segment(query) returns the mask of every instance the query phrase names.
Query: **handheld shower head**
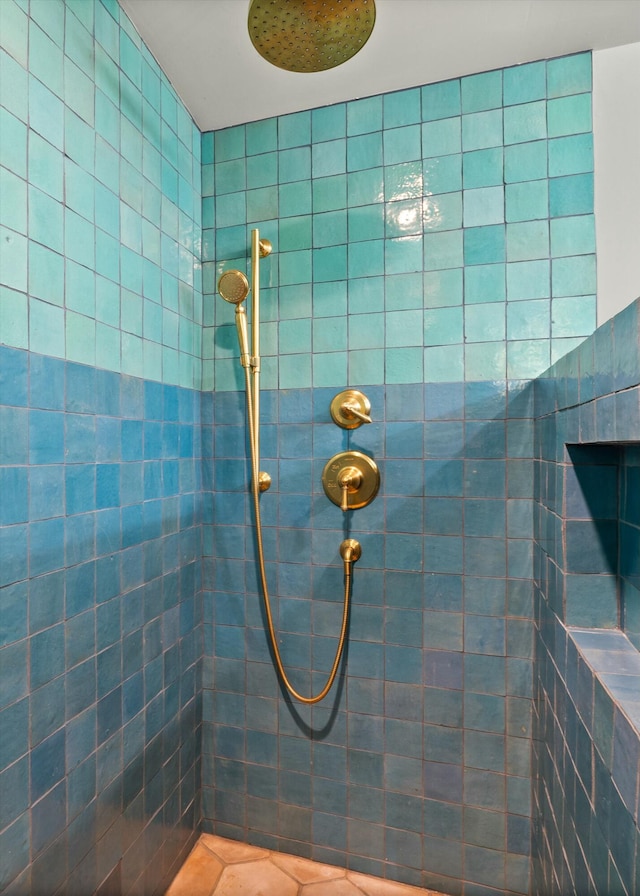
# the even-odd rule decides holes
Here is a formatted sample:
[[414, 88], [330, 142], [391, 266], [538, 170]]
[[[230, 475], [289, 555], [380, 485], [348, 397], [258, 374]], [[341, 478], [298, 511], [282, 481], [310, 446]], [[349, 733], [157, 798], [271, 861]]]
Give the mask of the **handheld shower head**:
[[218, 283], [218, 290], [223, 299], [229, 303], [237, 305], [245, 300], [249, 292], [249, 283], [247, 277], [239, 270], [232, 269], [224, 272], [220, 277]]

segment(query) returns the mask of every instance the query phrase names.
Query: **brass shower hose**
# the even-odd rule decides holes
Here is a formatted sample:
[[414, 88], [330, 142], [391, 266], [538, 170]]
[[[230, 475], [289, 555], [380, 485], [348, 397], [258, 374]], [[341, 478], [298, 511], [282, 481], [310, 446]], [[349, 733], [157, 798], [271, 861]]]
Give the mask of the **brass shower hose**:
[[245, 370], [247, 405], [250, 444], [252, 493], [254, 508], [259, 568], [269, 635], [277, 669], [281, 679], [288, 692], [297, 700], [310, 706], [323, 700], [333, 685], [343, 652], [346, 639], [350, 603], [352, 562], [345, 559], [345, 587], [342, 622], [339, 641], [332, 668], [325, 686], [317, 695], [309, 697], [302, 696], [292, 685], [285, 671], [277, 641], [272, 614], [266, 576], [262, 534], [262, 527], [259, 500], [259, 475], [256, 446], [256, 423], [254, 416], [250, 375], [250, 370], [248, 365]]

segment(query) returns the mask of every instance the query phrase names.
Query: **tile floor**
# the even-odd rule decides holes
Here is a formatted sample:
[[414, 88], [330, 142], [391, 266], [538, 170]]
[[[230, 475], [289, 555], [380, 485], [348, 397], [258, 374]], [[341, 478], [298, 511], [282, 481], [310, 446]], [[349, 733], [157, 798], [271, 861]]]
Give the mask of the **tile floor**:
[[165, 896], [443, 896], [433, 891], [397, 883], [253, 846], [203, 833], [199, 839]]

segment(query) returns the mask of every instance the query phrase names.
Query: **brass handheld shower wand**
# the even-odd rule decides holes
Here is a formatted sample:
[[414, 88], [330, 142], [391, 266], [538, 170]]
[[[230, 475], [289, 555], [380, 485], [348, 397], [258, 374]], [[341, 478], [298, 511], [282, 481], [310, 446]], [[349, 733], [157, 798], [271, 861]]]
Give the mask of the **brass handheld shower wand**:
[[360, 544], [351, 538], [342, 543], [340, 550], [343, 561], [345, 584], [342, 619], [338, 645], [331, 670], [325, 685], [318, 694], [307, 698], [301, 694], [291, 684], [283, 664], [273, 621], [266, 575], [259, 494], [268, 489], [271, 483], [271, 476], [259, 470], [259, 376], [260, 372], [259, 339], [259, 258], [267, 256], [272, 250], [269, 240], [260, 240], [258, 229], [253, 229], [252, 234], [252, 272], [251, 355], [248, 349], [246, 310], [242, 304], [249, 293], [249, 284], [245, 275], [236, 270], [229, 270], [222, 274], [218, 283], [219, 292], [226, 301], [236, 305], [236, 324], [240, 346], [240, 359], [245, 372], [245, 378], [251, 463], [251, 488], [254, 510], [258, 560], [269, 638], [279, 676], [289, 694], [302, 703], [309, 705], [318, 703], [326, 696], [333, 685], [344, 649], [347, 634], [351, 589], [351, 576], [353, 564], [360, 558]]

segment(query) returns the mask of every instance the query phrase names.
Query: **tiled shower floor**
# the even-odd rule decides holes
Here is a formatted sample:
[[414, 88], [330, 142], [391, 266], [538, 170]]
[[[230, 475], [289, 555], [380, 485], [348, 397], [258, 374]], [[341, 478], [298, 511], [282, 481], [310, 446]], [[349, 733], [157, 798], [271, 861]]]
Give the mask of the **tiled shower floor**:
[[167, 892], [165, 896], [442, 896], [436, 892], [393, 882], [292, 856], [248, 845], [203, 833]]

